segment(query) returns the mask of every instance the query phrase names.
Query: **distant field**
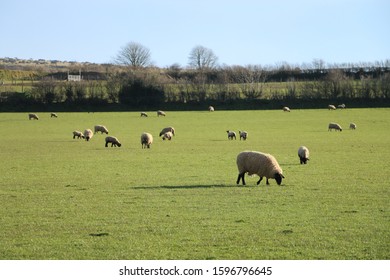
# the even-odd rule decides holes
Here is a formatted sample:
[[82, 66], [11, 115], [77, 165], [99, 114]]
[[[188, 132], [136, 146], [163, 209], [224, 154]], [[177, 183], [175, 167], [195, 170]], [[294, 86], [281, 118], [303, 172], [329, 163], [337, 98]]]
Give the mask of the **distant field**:
[[[168, 112], [166, 117], [157, 117], [155, 112], [149, 112], [149, 118], [142, 118], [136, 112], [100, 113], [59, 113], [57, 119], [51, 118], [49, 113], [39, 113], [39, 121], [28, 120], [27, 113], [0, 113], [0, 124], [2, 134], [0, 144], [1, 159], [0, 170], [0, 259], [270, 259], [390, 259], [390, 188], [390, 109], [352, 109], [331, 111], [325, 110], [259, 111]], [[267, 187], [264, 180], [257, 186], [258, 177], [246, 177], [247, 186], [236, 186], [237, 172], [235, 156], [244, 150], [254, 150], [272, 153], [278, 160], [286, 177], [279, 187], [273, 179]], [[91, 141], [72, 139], [72, 131], [92, 128], [96, 124], [102, 124], [123, 143], [121, 148], [104, 148], [104, 135], [95, 135]], [[227, 140], [226, 129], [249, 131], [248, 141]], [[312, 152], [308, 165], [300, 165], [296, 149], [305, 144]], [[142, 149], [139, 138], [143, 130], [152, 133], [155, 139], [151, 149]], [[157, 136], [164, 126], [174, 126], [177, 132], [172, 141], [164, 141]], [[336, 121], [345, 129], [341, 132], [327, 132], [327, 124]], [[357, 130], [348, 130], [349, 122], [357, 123]]]

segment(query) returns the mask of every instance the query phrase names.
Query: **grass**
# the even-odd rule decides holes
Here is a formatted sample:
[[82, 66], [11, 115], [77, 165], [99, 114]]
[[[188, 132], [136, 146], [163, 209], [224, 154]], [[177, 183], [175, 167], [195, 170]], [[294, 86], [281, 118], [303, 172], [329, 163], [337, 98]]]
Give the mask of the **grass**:
[[[0, 125], [2, 129], [0, 176], [0, 259], [264, 259], [390, 259], [389, 209], [390, 139], [390, 109], [348, 109], [332, 111], [325, 110], [259, 111], [170, 112], [163, 118], [150, 111], [149, 118], [141, 118], [137, 112], [99, 113], [61, 113], [57, 119], [51, 118], [49, 113], [39, 113], [40, 121], [28, 120], [26, 113], [0, 113]], [[280, 187], [273, 179], [267, 187], [264, 180], [256, 187], [257, 178], [246, 177], [247, 187], [236, 186], [237, 172], [235, 157], [239, 152], [247, 149], [268, 152], [277, 157], [286, 177]], [[96, 124], [103, 124], [123, 143], [121, 148], [104, 148], [104, 135], [95, 135], [90, 142], [72, 139], [72, 131], [92, 128]], [[296, 153], [300, 144], [309, 147], [312, 157], [307, 165], [300, 165]], [[248, 141], [228, 141], [226, 129], [249, 131]], [[143, 131], [151, 132], [155, 138], [151, 149], [141, 149], [139, 137]], [[176, 135], [172, 141], [163, 141], [157, 137], [162, 127], [175, 126]], [[327, 124], [332, 121], [340, 123], [344, 128], [343, 132], [327, 132]], [[359, 127], [354, 131], [347, 129], [352, 120]]]

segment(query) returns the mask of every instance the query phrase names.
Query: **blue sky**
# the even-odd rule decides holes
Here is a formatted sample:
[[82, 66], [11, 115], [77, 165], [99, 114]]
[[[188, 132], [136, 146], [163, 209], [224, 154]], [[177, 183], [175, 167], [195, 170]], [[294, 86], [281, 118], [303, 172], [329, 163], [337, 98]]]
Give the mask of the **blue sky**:
[[249, 64], [274, 65], [282, 63], [297, 64], [310, 63], [315, 59], [321, 59], [328, 63], [353, 63], [382, 61], [390, 58], [390, 0], [328, 0], [324, 1], [306, 0], [274, 0], [270, 1], [254, 0], [241, 0], [237, 1], [221, 0], [79, 0], [56, 1], [50, 0], [1, 0], [0, 5], [0, 57], [10, 57], [104, 63], [110, 63], [122, 47], [132, 41], [141, 44], [150, 49], [152, 60], [156, 66], [165, 67], [177, 63], [184, 67], [188, 65], [188, 56], [193, 47], [200, 45], [211, 49], [217, 56], [221, 65], [240, 65], [244, 66]]

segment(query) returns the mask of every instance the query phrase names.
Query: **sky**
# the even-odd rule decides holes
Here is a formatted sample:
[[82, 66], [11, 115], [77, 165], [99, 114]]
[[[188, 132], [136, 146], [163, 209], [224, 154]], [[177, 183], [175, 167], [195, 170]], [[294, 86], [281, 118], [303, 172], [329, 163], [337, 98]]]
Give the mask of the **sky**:
[[64, 1], [42, 0], [0, 0], [0, 57], [10, 57], [98, 63], [112, 63], [122, 47], [131, 42], [139, 43], [150, 50], [152, 63], [156, 66], [165, 68], [177, 63], [186, 68], [191, 50], [196, 46], [201, 46], [211, 49], [217, 57], [219, 65], [277, 65], [283, 63], [300, 65], [320, 59], [329, 64], [355, 63], [383, 61], [390, 58], [390, 0], [266, 0], [108, 0], [70, 0]]

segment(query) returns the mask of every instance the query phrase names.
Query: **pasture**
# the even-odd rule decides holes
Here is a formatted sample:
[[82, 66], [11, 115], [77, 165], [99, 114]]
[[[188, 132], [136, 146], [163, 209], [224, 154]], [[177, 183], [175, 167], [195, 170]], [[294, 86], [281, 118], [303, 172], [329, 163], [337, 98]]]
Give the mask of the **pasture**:
[[[390, 109], [293, 110], [289, 113], [280, 111], [218, 111], [217, 107], [215, 112], [167, 112], [167, 117], [159, 117], [152, 111], [147, 118], [141, 118], [139, 112], [86, 113], [58, 113], [58, 118], [50, 118], [50, 113], [38, 112], [40, 120], [28, 120], [27, 113], [0, 113], [1, 138], [0, 145], [0, 259], [158, 259], [192, 259], [199, 260], [218, 259], [390, 259]], [[256, 150], [274, 154], [286, 176], [280, 187], [271, 178], [269, 187], [263, 181], [257, 186], [258, 177], [246, 177], [246, 186], [236, 185], [237, 174], [236, 155], [243, 150]], [[122, 147], [104, 148], [106, 134], [96, 134], [89, 142], [72, 138], [72, 131], [92, 128], [97, 124], [102, 124], [121, 141]], [[297, 150], [300, 145], [306, 145], [310, 150], [310, 160], [307, 165], [300, 165]], [[248, 131], [248, 139], [244, 141], [227, 139], [227, 129]], [[175, 126], [176, 134], [171, 141], [163, 141], [158, 135], [161, 129], [167, 126]], [[145, 131], [154, 135], [154, 142], [150, 149], [141, 149], [140, 134]], [[343, 128], [342, 132], [327, 132], [328, 122], [338, 122]], [[357, 130], [348, 130], [349, 122], [357, 123]]]

